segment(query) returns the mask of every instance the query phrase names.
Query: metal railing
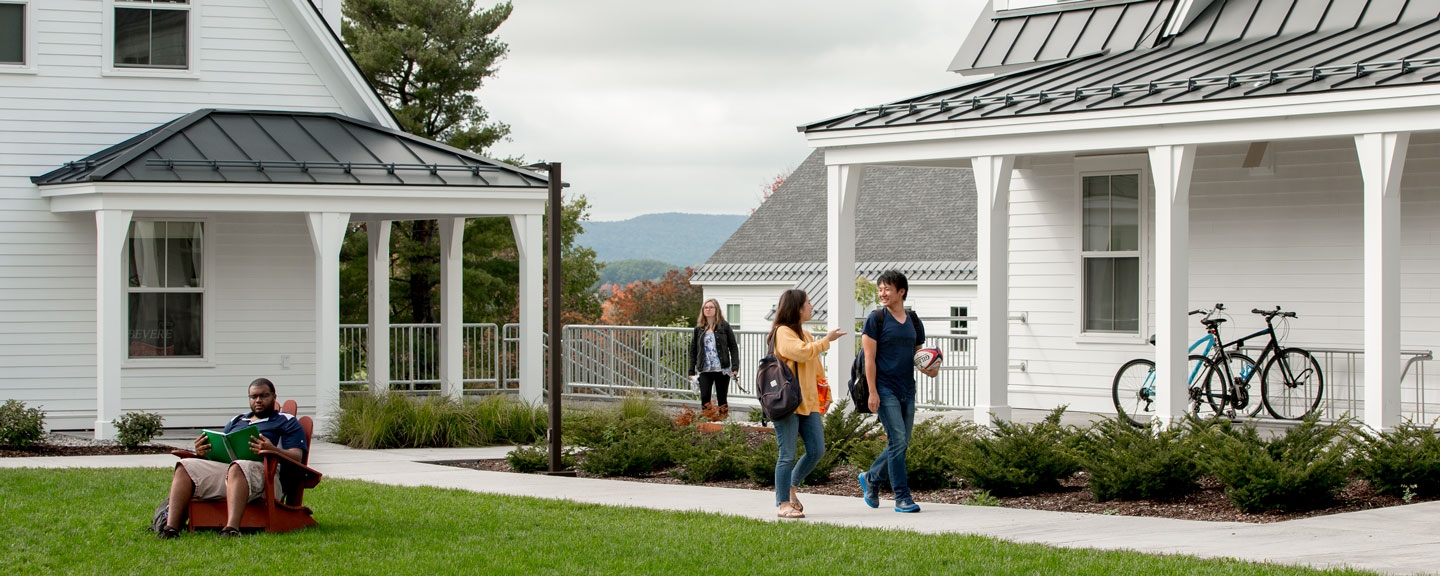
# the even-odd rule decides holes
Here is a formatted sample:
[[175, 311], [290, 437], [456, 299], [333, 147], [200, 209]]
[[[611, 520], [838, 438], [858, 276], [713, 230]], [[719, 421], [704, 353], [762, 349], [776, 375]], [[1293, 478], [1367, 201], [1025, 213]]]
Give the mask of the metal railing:
[[[688, 377], [690, 328], [569, 325], [564, 328], [566, 394], [584, 397], [618, 397], [640, 390], [666, 399], [692, 401], [699, 398]], [[462, 366], [465, 394], [515, 393], [519, 388], [518, 368], [519, 324], [465, 324], [463, 329]], [[960, 409], [974, 406], [979, 342], [975, 336], [947, 334], [927, 335], [927, 345], [941, 348], [945, 355], [938, 378], [917, 377], [917, 407], [929, 409]], [[421, 394], [439, 393], [439, 324], [395, 324], [390, 326], [390, 390]], [[1322, 409], [1324, 418], [1333, 419], [1345, 414], [1363, 418], [1363, 349], [1310, 348], [1325, 375]], [[1433, 358], [1429, 350], [1405, 350], [1401, 382], [1401, 414], [1419, 423], [1440, 419], [1440, 390], [1429, 390], [1425, 378], [1425, 361]], [[341, 390], [356, 391], [368, 389], [368, 363], [365, 325], [341, 325], [340, 332]], [[754, 404], [753, 368], [767, 352], [766, 331], [736, 331], [742, 373], [730, 387], [732, 402]], [[848, 370], [827, 376], [842, 390], [849, 377]]]

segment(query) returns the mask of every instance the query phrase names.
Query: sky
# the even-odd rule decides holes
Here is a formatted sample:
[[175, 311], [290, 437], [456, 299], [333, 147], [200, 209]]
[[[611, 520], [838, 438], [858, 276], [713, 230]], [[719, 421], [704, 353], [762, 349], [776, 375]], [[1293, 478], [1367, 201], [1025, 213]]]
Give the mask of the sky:
[[560, 161], [569, 191], [587, 196], [592, 221], [613, 221], [658, 212], [747, 214], [760, 204], [765, 184], [795, 168], [812, 151], [795, 127], [869, 106], [958, 85], [965, 79], [945, 70], [986, 0], [730, 0], [722, 3], [675, 0], [514, 0], [514, 12], [496, 33], [509, 47], [509, 55], [478, 94], [490, 117], [511, 125], [512, 138], [491, 148], [492, 157], [522, 156], [527, 162]]

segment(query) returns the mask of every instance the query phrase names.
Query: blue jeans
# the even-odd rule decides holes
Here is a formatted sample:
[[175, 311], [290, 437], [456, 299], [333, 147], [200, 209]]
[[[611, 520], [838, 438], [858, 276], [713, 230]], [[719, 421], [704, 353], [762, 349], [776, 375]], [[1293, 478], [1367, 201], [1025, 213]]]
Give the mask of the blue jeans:
[[887, 388], [877, 386], [877, 391], [880, 397], [880, 405], [877, 416], [887, 436], [887, 445], [867, 472], [867, 480], [873, 485], [888, 480], [894, 491], [894, 496], [897, 500], [911, 497], [908, 485], [906, 465], [906, 455], [914, 424], [915, 400], [913, 396], [903, 399]]
[[[798, 485], [811, 473], [825, 453], [823, 434], [823, 415], [817, 411], [807, 415], [793, 414], [774, 422], [779, 451], [775, 472], [776, 505], [790, 501], [790, 487]], [[803, 441], [806, 449], [804, 456], [796, 463], [797, 437]]]

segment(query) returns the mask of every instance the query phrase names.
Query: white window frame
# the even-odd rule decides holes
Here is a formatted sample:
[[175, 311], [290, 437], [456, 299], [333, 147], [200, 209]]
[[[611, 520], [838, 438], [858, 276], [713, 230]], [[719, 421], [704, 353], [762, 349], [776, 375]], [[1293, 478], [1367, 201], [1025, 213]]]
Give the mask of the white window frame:
[[36, 74], [37, 33], [36, 35], [37, 10], [36, 3], [31, 0], [0, 0], [0, 4], [18, 4], [22, 6], [24, 11], [23, 30], [25, 38], [22, 49], [24, 53], [24, 62], [19, 64], [13, 63], [0, 63], [0, 73], [13, 74]]
[[[1148, 340], [1149, 309], [1150, 246], [1151, 242], [1150, 213], [1152, 186], [1148, 166], [1148, 156], [1144, 154], [1115, 155], [1076, 157], [1073, 182], [1074, 204], [1075, 290], [1077, 316], [1075, 322], [1076, 338], [1077, 342], [1114, 343], [1144, 343]], [[1138, 182], [1138, 251], [1125, 251], [1085, 252], [1084, 247], [1084, 208], [1083, 186], [1085, 177], [1115, 175], [1136, 173]], [[1137, 327], [1136, 332], [1086, 331], [1085, 260], [1094, 257], [1138, 257], [1138, 278]]]
[[[188, 4], [181, 5], [157, 4], [127, 0], [103, 0], [102, 23], [102, 76], [194, 79], [199, 77], [200, 50], [198, 49], [199, 33], [201, 22], [200, 11], [201, 0], [189, 0]], [[156, 68], [115, 66], [114, 60], [115, 26], [115, 12], [117, 8], [136, 8], [158, 10], [183, 10], [188, 12], [187, 29], [187, 67], [183, 69], [173, 68]]]
[[[124, 322], [121, 328], [124, 332], [122, 340], [126, 343], [124, 368], [160, 367], [171, 368], [214, 367], [214, 344], [215, 304], [213, 280], [216, 276], [213, 269], [215, 260], [214, 222], [212, 218], [184, 215], [166, 215], [150, 217], [133, 217], [131, 222], [190, 222], [203, 224], [203, 238], [200, 294], [202, 294], [202, 355], [198, 357], [130, 357], [128, 348], [130, 324], [129, 319], [129, 296], [134, 290], [129, 284], [129, 249], [130, 235], [127, 230], [125, 241], [124, 260], [120, 267], [123, 277], [122, 284], [124, 292], [121, 299]], [[167, 290], [141, 289], [145, 293], [165, 292]]]
[[732, 329], [739, 330], [741, 325], [739, 318], [742, 309], [741, 304], [735, 303], [727, 303], [725, 306], [725, 313], [726, 321], [731, 325]]

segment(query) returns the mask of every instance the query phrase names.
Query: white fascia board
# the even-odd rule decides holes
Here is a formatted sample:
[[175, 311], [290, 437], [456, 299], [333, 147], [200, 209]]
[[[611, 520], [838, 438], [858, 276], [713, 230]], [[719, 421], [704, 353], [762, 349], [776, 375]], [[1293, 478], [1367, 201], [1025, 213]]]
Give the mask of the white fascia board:
[[720, 280], [700, 281], [691, 281], [692, 284], [705, 286], [746, 287], [793, 286], [799, 279], [786, 281], [781, 280], [765, 281]]
[[417, 186], [286, 185], [282, 184], [253, 185], [176, 183], [168, 184], [123, 182], [119, 183], [84, 183], [41, 187], [41, 196], [49, 199], [51, 212], [89, 212], [104, 209], [169, 212], [180, 210], [188, 212], [343, 212], [355, 214], [373, 214], [470, 217], [494, 215], [543, 215], [548, 197], [547, 190], [528, 188], [484, 188]]
[[[338, 33], [332, 34], [328, 25], [310, 5], [310, 0], [270, 0], [273, 5], [278, 4], [287, 10], [295, 22], [299, 22], [310, 35], [310, 39], [314, 41], [312, 45], [320, 50], [333, 75], [316, 70], [333, 90], [349, 89], [369, 116], [366, 120], [392, 129], [404, 131], [395, 121], [388, 108], [371, 87], [338, 40]], [[346, 86], [334, 86], [331, 82], [337, 75]], [[307, 58], [311, 65], [318, 67], [322, 64], [312, 58]], [[345, 110], [344, 114], [357, 117], [357, 111]], [[344, 104], [345, 98], [337, 98]]]
[[1234, 100], [1132, 108], [914, 126], [829, 131], [807, 134], [809, 145], [826, 149], [826, 165], [902, 163], [990, 156], [1144, 149], [1156, 145], [1202, 144], [1350, 136], [1358, 133], [1440, 131], [1440, 84], [1384, 88], [1311, 95], [1256, 98], [1250, 102]]

